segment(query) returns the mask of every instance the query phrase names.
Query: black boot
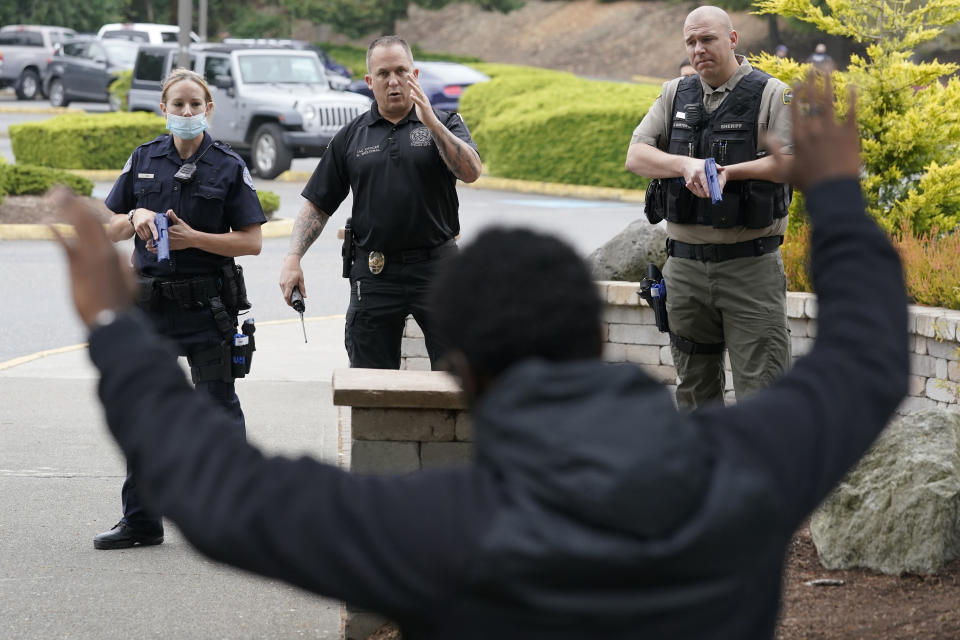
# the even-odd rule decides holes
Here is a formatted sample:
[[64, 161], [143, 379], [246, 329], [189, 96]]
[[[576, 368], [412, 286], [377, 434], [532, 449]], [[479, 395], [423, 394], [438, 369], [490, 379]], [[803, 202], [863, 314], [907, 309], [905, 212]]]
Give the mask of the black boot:
[[143, 546], [158, 545], [162, 543], [164, 539], [162, 533], [147, 533], [139, 531], [129, 526], [125, 521], [121, 520], [110, 530], [94, 537], [94, 549], [106, 550], [130, 548], [138, 544]]

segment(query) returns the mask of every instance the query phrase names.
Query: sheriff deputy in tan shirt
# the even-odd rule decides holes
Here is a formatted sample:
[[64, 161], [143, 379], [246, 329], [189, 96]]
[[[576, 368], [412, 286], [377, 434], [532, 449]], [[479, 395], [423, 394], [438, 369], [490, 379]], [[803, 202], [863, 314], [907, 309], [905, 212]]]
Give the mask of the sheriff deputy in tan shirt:
[[[784, 83], [752, 68], [735, 50], [739, 37], [725, 11], [706, 5], [691, 12], [684, 22], [683, 33], [688, 56], [699, 76], [670, 80], [632, 135], [625, 168], [638, 175], [662, 180], [664, 195], [662, 217], [667, 218], [668, 260], [664, 267], [672, 350], [678, 374], [677, 402], [681, 408], [692, 409], [710, 402], [722, 402], [726, 384], [722, 352], [729, 352], [736, 398], [767, 385], [789, 366], [791, 354], [785, 307], [785, 279], [779, 247], [787, 227], [790, 188], [778, 181], [779, 174], [767, 142], [768, 132], [781, 141], [781, 152], [791, 154], [790, 89]], [[714, 204], [710, 198], [704, 158], [714, 157], [723, 200]]]

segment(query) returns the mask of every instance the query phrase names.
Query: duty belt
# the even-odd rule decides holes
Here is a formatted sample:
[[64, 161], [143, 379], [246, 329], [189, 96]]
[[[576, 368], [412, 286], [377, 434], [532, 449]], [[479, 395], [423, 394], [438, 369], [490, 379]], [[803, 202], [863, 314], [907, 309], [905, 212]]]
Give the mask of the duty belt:
[[219, 278], [205, 276], [182, 280], [159, 281], [154, 284], [161, 298], [170, 300], [185, 308], [196, 306], [208, 306], [210, 299], [219, 296]]
[[666, 247], [668, 255], [673, 257], [698, 260], [706, 262], [720, 262], [738, 258], [758, 256], [776, 251], [783, 242], [783, 236], [769, 236], [732, 244], [691, 244], [679, 241], [668, 239]]
[[410, 249], [387, 253], [372, 251], [368, 251], [368, 269], [375, 275], [381, 272], [387, 263], [412, 264], [428, 261], [442, 256], [456, 246], [456, 241], [452, 239], [436, 247], [423, 249]]

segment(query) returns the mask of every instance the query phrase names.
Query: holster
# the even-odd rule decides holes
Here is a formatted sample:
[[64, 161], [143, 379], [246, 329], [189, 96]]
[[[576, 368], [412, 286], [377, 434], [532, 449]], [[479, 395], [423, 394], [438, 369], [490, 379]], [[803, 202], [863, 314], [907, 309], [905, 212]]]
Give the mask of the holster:
[[231, 382], [235, 379], [245, 377], [251, 370], [253, 353], [256, 349], [251, 319], [244, 323], [244, 331], [251, 332], [232, 335], [220, 343], [203, 347], [188, 353], [187, 357], [191, 372], [191, 377], [194, 384], [213, 381]]
[[351, 222], [352, 218], [348, 217], [345, 223], [343, 242], [341, 253], [343, 262], [342, 269], [342, 278], [349, 278], [355, 258], [356, 249], [353, 240], [353, 236]]
[[222, 266], [220, 270], [221, 285], [220, 290], [220, 296], [224, 306], [235, 315], [242, 311], [248, 310], [252, 306], [248, 299], [242, 267], [232, 261]]
[[656, 326], [660, 332], [669, 332], [669, 327], [666, 304], [667, 290], [662, 274], [657, 266], [651, 263], [647, 269], [647, 274], [641, 281], [638, 293], [648, 304], [655, 314]]

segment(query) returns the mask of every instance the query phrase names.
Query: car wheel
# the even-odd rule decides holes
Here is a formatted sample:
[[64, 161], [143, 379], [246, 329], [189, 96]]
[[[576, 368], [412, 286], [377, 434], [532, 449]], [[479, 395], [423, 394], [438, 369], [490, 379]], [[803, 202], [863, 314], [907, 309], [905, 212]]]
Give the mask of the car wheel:
[[290, 168], [292, 158], [292, 154], [289, 148], [283, 143], [283, 129], [275, 123], [267, 123], [262, 125], [256, 130], [251, 151], [251, 158], [257, 175], [265, 179], [271, 179]]
[[52, 106], [59, 107], [66, 107], [69, 103], [61, 80], [57, 79], [53, 79], [50, 83], [49, 88], [49, 99]]
[[37, 72], [31, 69], [24, 69], [17, 84], [16, 95], [19, 100], [34, 100], [40, 91], [40, 80]]

